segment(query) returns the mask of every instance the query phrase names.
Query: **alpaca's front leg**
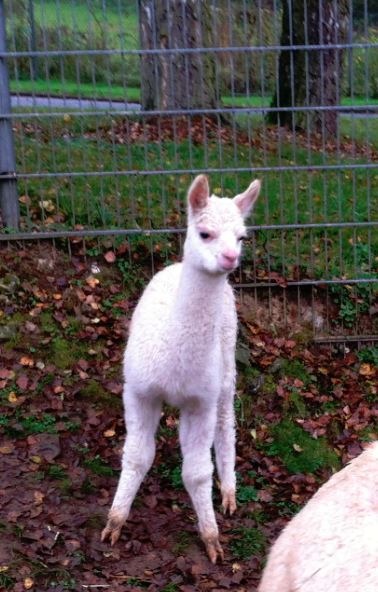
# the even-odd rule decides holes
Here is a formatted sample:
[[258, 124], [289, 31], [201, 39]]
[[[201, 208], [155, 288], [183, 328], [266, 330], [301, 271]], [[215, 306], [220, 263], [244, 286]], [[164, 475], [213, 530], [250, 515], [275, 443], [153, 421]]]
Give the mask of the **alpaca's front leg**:
[[234, 350], [227, 353], [229, 354], [224, 356], [224, 374], [221, 394], [218, 404], [217, 415], [217, 419], [214, 442], [217, 470], [221, 485], [222, 505], [224, 511], [233, 514], [236, 509], [236, 488], [235, 465], [235, 424], [234, 401], [236, 369], [235, 367]]
[[102, 542], [109, 537], [112, 545], [117, 541], [120, 535], [122, 526], [128, 517], [132, 503], [143, 479], [152, 464], [155, 454], [155, 432], [160, 418], [161, 408], [160, 402], [137, 397], [126, 384], [125, 400], [126, 408], [126, 423], [127, 433], [123, 453], [121, 474], [106, 526], [102, 532], [101, 538]]
[[183, 481], [192, 501], [198, 520], [198, 524], [201, 537], [205, 544], [210, 560], [215, 563], [218, 556], [223, 560], [224, 554], [219, 542], [218, 530], [212, 500], [212, 480], [213, 466], [211, 460], [211, 447], [213, 442], [216, 419], [216, 409], [199, 402], [195, 410], [186, 408], [181, 410], [180, 421], [180, 441], [183, 457], [183, 466], [182, 473]]

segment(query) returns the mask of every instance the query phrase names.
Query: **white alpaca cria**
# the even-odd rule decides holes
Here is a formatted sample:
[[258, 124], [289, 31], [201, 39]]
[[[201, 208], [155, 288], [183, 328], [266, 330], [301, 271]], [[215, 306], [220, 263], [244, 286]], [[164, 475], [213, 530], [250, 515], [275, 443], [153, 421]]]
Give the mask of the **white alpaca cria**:
[[368, 447], [363, 453], [325, 483], [301, 511], [293, 519], [283, 531], [273, 546], [257, 592], [378, 592], [378, 441]]
[[242, 240], [246, 234], [244, 218], [248, 216], [258, 196], [261, 183], [256, 179], [246, 191], [231, 199], [210, 196], [207, 177], [201, 174], [195, 178], [188, 192], [188, 226], [182, 263], [172, 265], [155, 275], [143, 294], [133, 314], [124, 361], [125, 386], [123, 395], [127, 433], [123, 454], [121, 475], [102, 539], [110, 538], [112, 544], [116, 543], [138, 489], [154, 458], [155, 452], [154, 436], [159, 422], [163, 401], [180, 408], [180, 441], [183, 457], [182, 477], [198, 518], [199, 530], [211, 560], [215, 562], [218, 556], [223, 557], [211, 496], [213, 467], [211, 460], [211, 448], [214, 444], [224, 510], [233, 513], [236, 508], [235, 493], [235, 436], [233, 403], [235, 383], [235, 349], [237, 322], [234, 296], [226, 275], [235, 269], [239, 262]]

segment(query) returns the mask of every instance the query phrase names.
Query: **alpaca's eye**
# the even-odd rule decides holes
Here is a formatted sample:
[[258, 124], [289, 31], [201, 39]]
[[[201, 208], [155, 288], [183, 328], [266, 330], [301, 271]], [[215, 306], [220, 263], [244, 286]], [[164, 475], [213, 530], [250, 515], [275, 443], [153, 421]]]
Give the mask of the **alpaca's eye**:
[[206, 232], [200, 232], [199, 234], [202, 239], [205, 240], [210, 238], [210, 233]]
[[247, 238], [244, 234], [242, 237], [241, 235], [238, 239], [239, 242], [240, 240], [240, 242], [246, 239]]

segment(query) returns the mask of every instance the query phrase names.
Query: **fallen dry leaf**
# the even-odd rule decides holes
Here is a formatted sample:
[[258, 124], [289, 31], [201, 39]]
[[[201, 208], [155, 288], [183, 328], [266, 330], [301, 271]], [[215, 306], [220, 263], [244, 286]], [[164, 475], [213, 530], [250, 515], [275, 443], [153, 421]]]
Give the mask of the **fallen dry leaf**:
[[103, 433], [104, 437], [109, 438], [110, 438], [114, 437], [115, 433], [116, 433], [114, 429], [109, 429], [107, 430]]
[[376, 372], [376, 368], [371, 364], [367, 363], [362, 363], [359, 370], [359, 374], [363, 376], [369, 376], [367, 377], [374, 376]]
[[105, 260], [109, 263], [114, 263], [116, 259], [116, 256], [114, 252], [113, 251], [109, 251], [104, 254], [104, 256]]
[[34, 360], [29, 356], [25, 356], [27, 355], [20, 357], [20, 364], [23, 366], [31, 367], [34, 366]]
[[31, 589], [34, 585], [34, 580], [32, 578], [28, 577], [24, 579], [23, 584], [25, 589], [27, 590]]

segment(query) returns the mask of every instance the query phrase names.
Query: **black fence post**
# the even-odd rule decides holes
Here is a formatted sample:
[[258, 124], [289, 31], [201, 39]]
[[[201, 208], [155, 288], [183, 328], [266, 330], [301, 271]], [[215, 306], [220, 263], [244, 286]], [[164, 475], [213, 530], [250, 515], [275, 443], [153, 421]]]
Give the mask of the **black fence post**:
[[15, 155], [11, 116], [11, 104], [8, 71], [6, 60], [6, 36], [5, 21], [4, 0], [0, 0], [0, 211], [3, 224], [7, 227], [14, 229], [18, 229], [19, 225], [19, 207], [17, 191]]

